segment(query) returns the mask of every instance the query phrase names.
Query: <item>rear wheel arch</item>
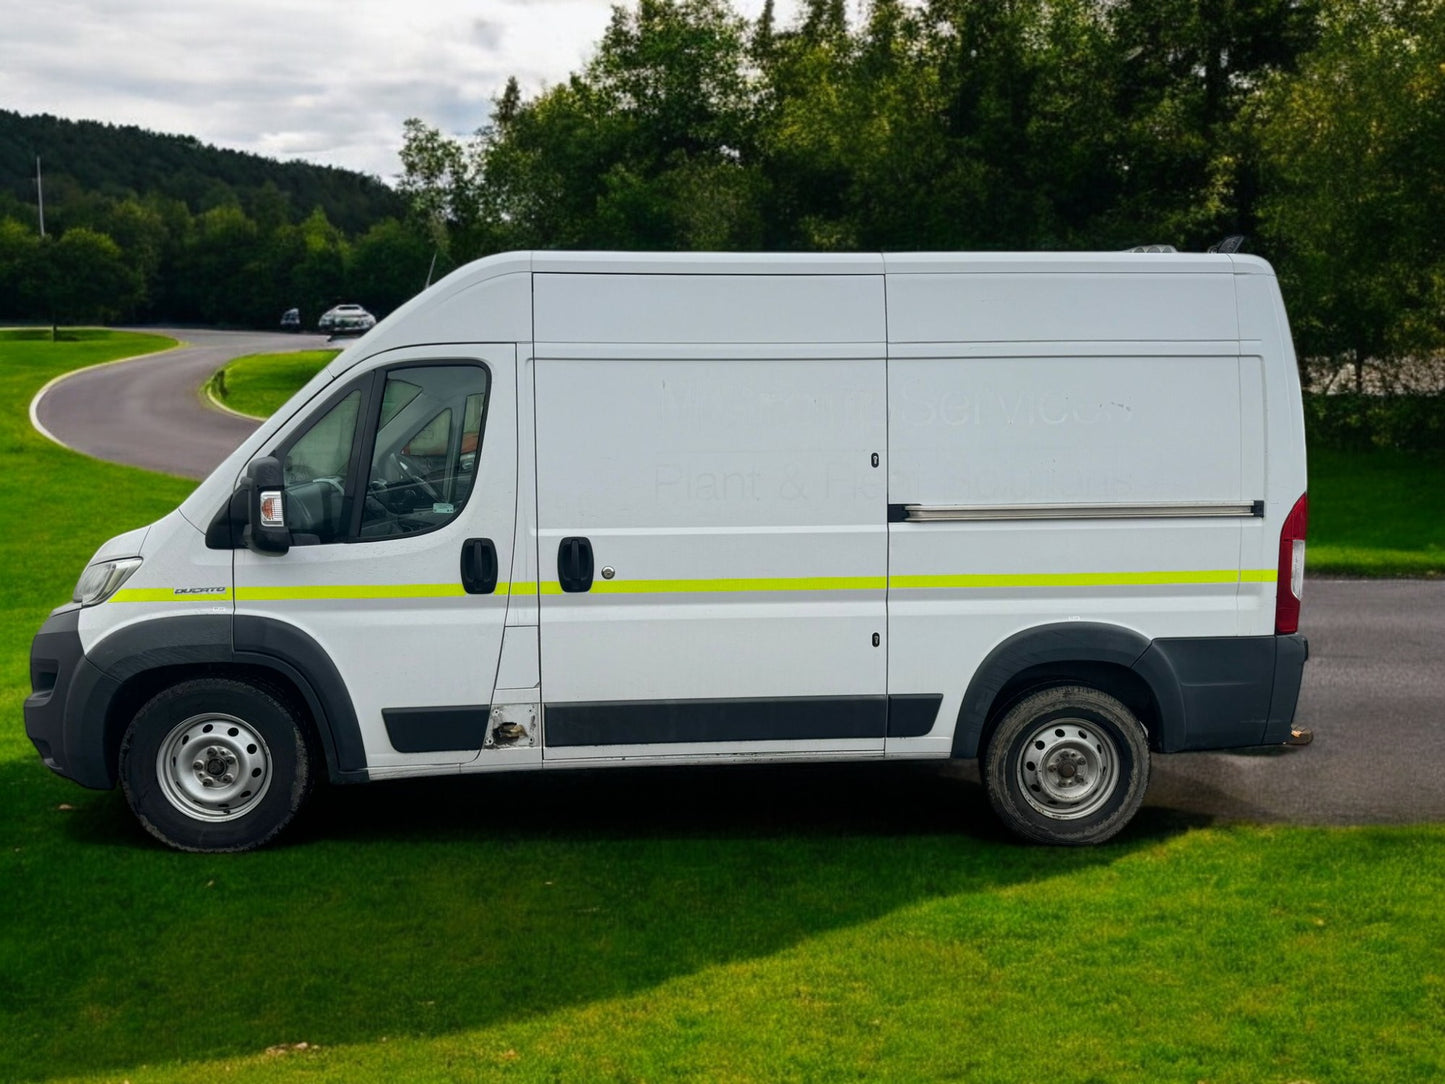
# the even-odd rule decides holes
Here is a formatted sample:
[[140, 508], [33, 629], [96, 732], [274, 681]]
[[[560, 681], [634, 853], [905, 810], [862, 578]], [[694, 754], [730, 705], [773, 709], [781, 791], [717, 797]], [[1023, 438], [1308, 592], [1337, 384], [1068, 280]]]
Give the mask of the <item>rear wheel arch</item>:
[[1147, 733], [1151, 750], [1161, 751], [1162, 718], [1157, 697], [1152, 686], [1137, 672], [1117, 663], [1088, 660], [1069, 660], [1033, 666], [1016, 674], [998, 692], [988, 710], [979, 741], [980, 751], [985, 748], [1003, 716], [1017, 703], [1033, 693], [1058, 686], [1083, 686], [1096, 689], [1120, 701], [1137, 717]]
[[952, 755], [957, 758], [978, 758], [991, 731], [1009, 708], [1030, 693], [1056, 685], [1078, 684], [1094, 687], [1126, 704], [1145, 726], [1152, 749], [1167, 751], [1178, 747], [1183, 733], [1183, 702], [1177, 683], [1161, 672], [1142, 673], [1134, 668], [1153, 641], [1132, 628], [1095, 622], [1063, 622], [1021, 630], [997, 644], [975, 671], [963, 696], [955, 728]]

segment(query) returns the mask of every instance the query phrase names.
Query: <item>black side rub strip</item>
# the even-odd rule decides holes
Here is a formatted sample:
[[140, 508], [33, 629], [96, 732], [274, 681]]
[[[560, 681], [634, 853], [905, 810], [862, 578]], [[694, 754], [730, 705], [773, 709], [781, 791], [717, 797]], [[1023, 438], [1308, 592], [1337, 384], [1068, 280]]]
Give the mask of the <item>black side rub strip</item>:
[[478, 751], [485, 737], [490, 705], [383, 709], [382, 714], [390, 743], [396, 751], [403, 753], [425, 753], [451, 751]]
[[870, 697], [812, 697], [586, 702], [547, 704], [545, 710], [545, 745], [551, 747], [664, 744], [676, 743], [881, 738], [887, 733], [889, 704], [884, 696]]
[[889, 738], [920, 737], [930, 733], [935, 723], [942, 700], [942, 694], [901, 694], [888, 697], [888, 722], [887, 733]]

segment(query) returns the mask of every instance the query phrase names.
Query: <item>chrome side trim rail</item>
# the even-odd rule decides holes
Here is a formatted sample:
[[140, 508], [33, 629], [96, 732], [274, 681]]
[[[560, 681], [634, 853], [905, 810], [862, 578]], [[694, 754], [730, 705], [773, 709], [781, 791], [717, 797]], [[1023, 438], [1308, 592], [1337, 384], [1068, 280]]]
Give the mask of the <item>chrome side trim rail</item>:
[[889, 522], [961, 522], [1042, 520], [1259, 517], [1264, 516], [1264, 501], [1249, 502], [1164, 502], [1129, 504], [1055, 504], [979, 506], [905, 504], [889, 504]]

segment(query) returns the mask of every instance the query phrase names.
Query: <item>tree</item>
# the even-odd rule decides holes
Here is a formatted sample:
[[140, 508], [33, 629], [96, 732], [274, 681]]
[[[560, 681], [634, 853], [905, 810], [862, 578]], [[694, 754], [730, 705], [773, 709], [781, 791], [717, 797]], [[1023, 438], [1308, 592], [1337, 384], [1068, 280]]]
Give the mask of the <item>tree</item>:
[[41, 244], [39, 236], [35, 229], [19, 221], [0, 218], [0, 319], [24, 319], [33, 317], [45, 307], [46, 298], [44, 285], [41, 280], [41, 266], [38, 257]]
[[642, 0], [635, 9], [616, 8], [596, 53], [584, 70], [532, 101], [521, 101], [512, 83], [494, 105], [493, 120], [465, 147], [416, 120], [407, 124], [403, 184], [418, 218], [433, 229], [458, 259], [511, 247], [736, 247], [757, 243], [755, 177], [747, 163], [753, 145], [752, 92], [747, 73], [746, 23], [720, 0]]
[[141, 274], [125, 262], [121, 248], [107, 235], [82, 226], [67, 230], [58, 240], [47, 238], [38, 255], [45, 268], [43, 279], [53, 321], [76, 323], [108, 321], [137, 303], [143, 290]]
[[1445, 343], [1445, 220], [1440, 213], [1445, 184], [1445, 9], [1429, 1], [1339, 0], [1326, 11], [1323, 38], [1295, 76], [1275, 79], [1266, 87], [1258, 105], [1257, 132], [1268, 188], [1261, 212], [1264, 235], [1279, 251], [1281, 277], [1290, 296], [1295, 334], [1303, 354], [1352, 362], [1357, 390], [1362, 389], [1366, 364], [1438, 349]]
[[258, 257], [258, 235], [255, 225], [237, 204], [227, 204], [197, 215], [184, 249], [178, 255], [173, 299], [180, 310], [206, 323], [229, 324], [246, 323], [254, 308], [254, 299], [248, 296], [258, 287], [253, 270]]
[[330, 223], [324, 211], [318, 206], [299, 227], [302, 242], [301, 259], [293, 266], [290, 279], [294, 300], [290, 303], [317, 314], [344, 299], [346, 267], [349, 247], [342, 233]]
[[383, 316], [398, 307], [425, 287], [434, 249], [427, 239], [397, 220], [389, 219], [374, 226], [351, 245], [346, 277], [346, 295], [360, 302], [377, 315]]

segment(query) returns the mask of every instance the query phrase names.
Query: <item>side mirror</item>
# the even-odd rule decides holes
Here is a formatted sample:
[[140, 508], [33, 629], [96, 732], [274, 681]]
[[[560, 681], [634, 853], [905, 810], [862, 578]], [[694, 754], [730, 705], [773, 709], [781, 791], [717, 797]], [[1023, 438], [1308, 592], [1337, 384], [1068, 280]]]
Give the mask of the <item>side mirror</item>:
[[247, 470], [247, 523], [242, 536], [243, 543], [254, 552], [277, 555], [287, 553], [292, 542], [291, 532], [286, 525], [284, 475], [281, 465], [276, 458], [267, 456], [252, 461]]

